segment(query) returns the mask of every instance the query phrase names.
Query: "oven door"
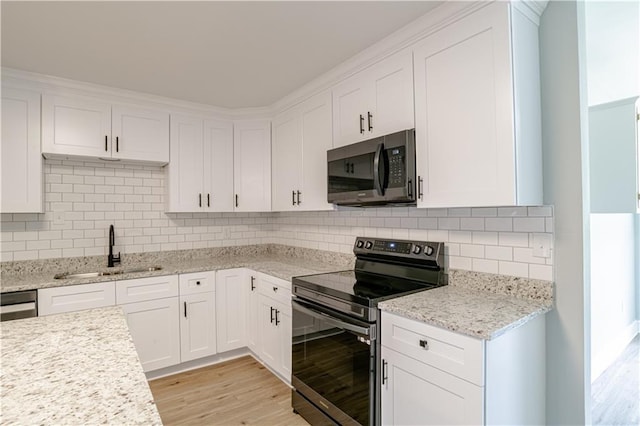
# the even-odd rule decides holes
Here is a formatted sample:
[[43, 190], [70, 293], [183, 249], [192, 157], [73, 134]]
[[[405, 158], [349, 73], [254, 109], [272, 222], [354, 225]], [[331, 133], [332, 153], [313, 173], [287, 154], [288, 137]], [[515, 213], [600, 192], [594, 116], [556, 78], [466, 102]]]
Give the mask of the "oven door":
[[[295, 297], [292, 301], [293, 313], [292, 357], [292, 384], [296, 393], [300, 394], [316, 408], [341, 425], [357, 424], [365, 425], [374, 424], [376, 408], [375, 380], [377, 361], [377, 349], [376, 328], [374, 324], [367, 323], [330, 310], [312, 302]], [[305, 417], [304, 411], [297, 408], [294, 401], [294, 408]]]

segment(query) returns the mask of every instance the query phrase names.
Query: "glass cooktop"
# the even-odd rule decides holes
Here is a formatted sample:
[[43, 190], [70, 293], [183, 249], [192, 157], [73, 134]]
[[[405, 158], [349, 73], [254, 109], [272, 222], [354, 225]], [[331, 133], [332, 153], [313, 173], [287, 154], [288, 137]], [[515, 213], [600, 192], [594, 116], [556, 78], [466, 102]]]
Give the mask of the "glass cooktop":
[[337, 298], [351, 301], [368, 306], [374, 306], [380, 301], [437, 287], [438, 285], [389, 276], [369, 273], [360, 271], [349, 270], [337, 272], [294, 277], [294, 285], [305, 288]]

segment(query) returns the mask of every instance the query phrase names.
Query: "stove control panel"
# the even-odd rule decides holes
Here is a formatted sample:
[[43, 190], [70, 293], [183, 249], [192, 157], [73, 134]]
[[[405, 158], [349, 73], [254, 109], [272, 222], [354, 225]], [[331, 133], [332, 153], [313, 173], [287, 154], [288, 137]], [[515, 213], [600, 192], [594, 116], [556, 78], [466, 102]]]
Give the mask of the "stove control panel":
[[394, 257], [407, 257], [415, 259], [436, 259], [444, 254], [444, 243], [438, 242], [412, 241], [361, 237], [357, 237], [354, 246], [354, 253], [357, 255], [361, 254], [364, 255], [370, 254], [372, 255]]

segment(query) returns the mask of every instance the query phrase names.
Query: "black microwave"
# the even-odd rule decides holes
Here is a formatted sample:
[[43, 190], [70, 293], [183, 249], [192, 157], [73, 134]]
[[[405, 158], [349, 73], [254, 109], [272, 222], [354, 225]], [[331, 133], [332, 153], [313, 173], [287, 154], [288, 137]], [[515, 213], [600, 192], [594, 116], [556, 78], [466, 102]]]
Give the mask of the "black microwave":
[[388, 135], [333, 149], [327, 151], [328, 171], [328, 202], [339, 205], [352, 206], [370, 206], [390, 204], [415, 205], [416, 201], [415, 182], [415, 132], [413, 128]]

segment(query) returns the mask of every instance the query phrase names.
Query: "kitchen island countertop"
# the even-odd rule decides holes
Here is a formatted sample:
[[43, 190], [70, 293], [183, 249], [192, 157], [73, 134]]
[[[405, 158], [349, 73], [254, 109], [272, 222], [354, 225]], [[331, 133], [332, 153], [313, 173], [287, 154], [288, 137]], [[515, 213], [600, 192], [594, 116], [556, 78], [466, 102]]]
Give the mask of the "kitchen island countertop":
[[0, 340], [2, 346], [1, 397], [0, 424], [130, 424], [161, 425], [162, 423], [137, 354], [122, 311], [118, 306], [93, 310], [4, 322], [1, 327]]

